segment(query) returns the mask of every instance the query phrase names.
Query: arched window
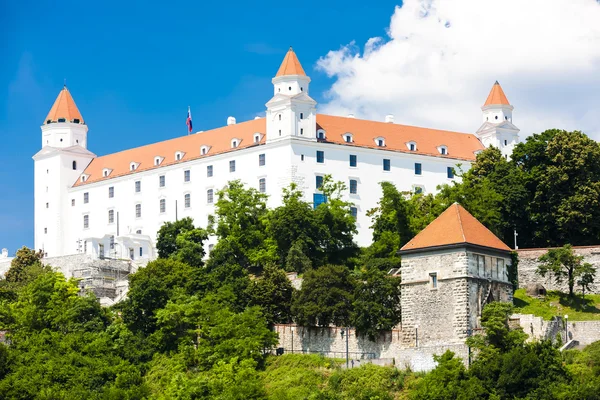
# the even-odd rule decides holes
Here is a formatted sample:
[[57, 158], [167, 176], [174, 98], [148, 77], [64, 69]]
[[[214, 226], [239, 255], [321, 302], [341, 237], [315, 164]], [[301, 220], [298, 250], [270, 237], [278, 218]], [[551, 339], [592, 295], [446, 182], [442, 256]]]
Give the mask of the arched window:
[[303, 113], [300, 113], [300, 118], [302, 121], [303, 117]]
[[448, 150], [447, 146], [443, 145], [442, 145], [438, 147], [438, 150], [441, 155], [446, 155], [448, 154]]
[[280, 114], [278, 116], [280, 122], [282, 119], [282, 115]]
[[348, 143], [352, 143], [353, 141], [353, 135], [351, 133], [347, 133], [343, 135], [344, 139], [344, 141]]
[[317, 138], [323, 140], [327, 139], [326, 138], [326, 132], [323, 130], [318, 130], [317, 133]]
[[412, 141], [411, 141], [406, 144], [408, 149], [411, 151], [415, 151], [417, 150], [417, 146], [416, 142]]
[[75, 170], [77, 169], [77, 163], [78, 162], [74, 161], [72, 163], [72, 169]]

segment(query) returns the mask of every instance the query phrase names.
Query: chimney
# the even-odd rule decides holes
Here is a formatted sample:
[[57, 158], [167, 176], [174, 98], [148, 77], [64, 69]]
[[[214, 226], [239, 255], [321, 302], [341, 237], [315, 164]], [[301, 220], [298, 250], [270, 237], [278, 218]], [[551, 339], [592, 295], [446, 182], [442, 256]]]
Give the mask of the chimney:
[[236, 124], [236, 120], [235, 117], [231, 116], [230, 115], [227, 119], [227, 126]]
[[5, 248], [4, 247], [1, 251], [1, 255], [0, 257], [3, 258], [8, 258], [8, 250]]
[[355, 118], [354, 114], [351, 113], [347, 115], [347, 118]]
[[387, 123], [394, 123], [394, 115], [392, 114], [388, 114], [387, 116], [386, 114], [385, 121]]
[[257, 120], [262, 118], [259, 116], [254, 116], [256, 117], [253, 119]]

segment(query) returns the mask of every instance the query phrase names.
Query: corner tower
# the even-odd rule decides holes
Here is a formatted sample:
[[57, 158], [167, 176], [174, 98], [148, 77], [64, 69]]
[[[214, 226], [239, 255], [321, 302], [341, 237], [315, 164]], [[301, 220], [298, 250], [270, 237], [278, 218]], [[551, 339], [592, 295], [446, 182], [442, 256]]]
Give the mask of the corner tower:
[[510, 158], [514, 147], [519, 141], [518, 133], [519, 129], [513, 124], [512, 113], [514, 108], [509, 102], [500, 84], [496, 80], [482, 108], [482, 113], [483, 123], [477, 131], [476, 135], [481, 141], [485, 147], [493, 146], [500, 149], [505, 158]]
[[59, 256], [76, 253], [76, 243], [67, 243], [65, 239], [69, 223], [73, 216], [72, 208], [74, 199], [70, 199], [68, 190], [79, 178], [84, 170], [95, 155], [87, 150], [87, 133], [88, 129], [66, 85], [60, 92], [42, 126], [42, 149], [33, 156], [34, 166], [34, 241], [36, 250], [43, 250], [47, 257]]
[[295, 138], [309, 140], [316, 140], [316, 101], [309, 96], [309, 89], [310, 79], [306, 74], [292, 48], [290, 47], [276, 75], [272, 80], [274, 87], [274, 96], [266, 105], [267, 141], [273, 141], [288, 138]]

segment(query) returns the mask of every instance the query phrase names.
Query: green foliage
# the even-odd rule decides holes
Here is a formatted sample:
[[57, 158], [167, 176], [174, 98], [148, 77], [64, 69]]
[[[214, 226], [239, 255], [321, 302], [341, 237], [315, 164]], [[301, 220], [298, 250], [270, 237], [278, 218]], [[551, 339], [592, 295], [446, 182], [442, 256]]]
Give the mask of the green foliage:
[[291, 311], [292, 296], [294, 290], [284, 271], [272, 265], [265, 266], [262, 275], [251, 283], [248, 288], [248, 296], [250, 300], [250, 305], [260, 306], [269, 325], [277, 323], [290, 323], [292, 318]]
[[569, 296], [574, 296], [574, 286], [578, 277], [584, 288], [594, 281], [595, 270], [590, 263], [583, 263], [584, 257], [575, 255], [571, 245], [567, 244], [561, 248], [555, 249], [551, 249], [545, 254], [539, 257], [540, 264], [536, 272], [544, 277], [549, 273], [553, 276], [556, 282], [560, 284], [566, 278], [569, 289]]
[[329, 379], [328, 385], [324, 391], [324, 398], [347, 400], [369, 400], [373, 399], [384, 400], [394, 400], [395, 394], [401, 391], [403, 387], [404, 374], [397, 369], [392, 367], [383, 367], [371, 364], [367, 364], [356, 368], [345, 370], [337, 370]]
[[292, 245], [289, 250], [285, 260], [285, 267], [286, 271], [295, 271], [301, 273], [308, 270], [312, 267], [312, 263], [309, 257], [305, 253], [305, 248], [304, 243], [300, 240], [296, 240]]
[[208, 234], [204, 229], [195, 229], [185, 231], [176, 236], [176, 244], [177, 250], [171, 254], [171, 258], [182, 262], [194, 267], [200, 267], [204, 265], [203, 259], [205, 254], [203, 243], [208, 239]]
[[551, 291], [546, 294], [543, 298], [534, 298], [527, 295], [525, 289], [518, 289], [514, 294], [515, 312], [526, 314], [531, 314], [542, 317], [547, 320], [549, 320], [556, 316], [568, 315], [570, 321], [600, 320], [600, 295], [586, 295], [584, 299], [580, 297], [570, 297], [566, 293]]
[[326, 384], [328, 377], [336, 366], [332, 361], [319, 355], [309, 355], [288, 354], [278, 357], [270, 357], [267, 361], [267, 365], [263, 375], [263, 379], [268, 399], [279, 400], [311, 399], [315, 399], [319, 398], [322, 387]]
[[301, 290], [297, 292], [292, 304], [292, 311], [296, 318], [296, 322], [301, 325], [320, 326], [328, 326], [333, 323], [338, 326], [347, 326], [350, 322], [352, 307], [354, 287], [354, 280], [345, 266], [326, 265], [317, 269], [308, 271], [304, 276]]
[[177, 238], [180, 233], [194, 229], [193, 220], [192, 218], [187, 217], [174, 222], [166, 222], [162, 225], [157, 234], [157, 241], [156, 246], [159, 258], [168, 258], [177, 251]]

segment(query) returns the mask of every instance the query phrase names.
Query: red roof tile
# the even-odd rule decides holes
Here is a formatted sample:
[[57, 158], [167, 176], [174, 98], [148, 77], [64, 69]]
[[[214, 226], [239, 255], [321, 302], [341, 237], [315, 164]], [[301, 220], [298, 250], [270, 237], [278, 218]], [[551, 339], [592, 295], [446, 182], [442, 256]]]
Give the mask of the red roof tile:
[[45, 125], [49, 121], [54, 122], [58, 122], [59, 119], [64, 118], [66, 122], [72, 122], [77, 118], [82, 125], [84, 121], [71, 95], [66, 86], [60, 91], [60, 92], [53, 105], [44, 122]]
[[490, 105], [510, 105], [510, 104], [505, 94], [497, 80], [491, 90], [485, 102], [484, 107]]
[[297, 75], [306, 76], [306, 75], [295, 53], [291, 47], [290, 47], [275, 77], [287, 75]]

